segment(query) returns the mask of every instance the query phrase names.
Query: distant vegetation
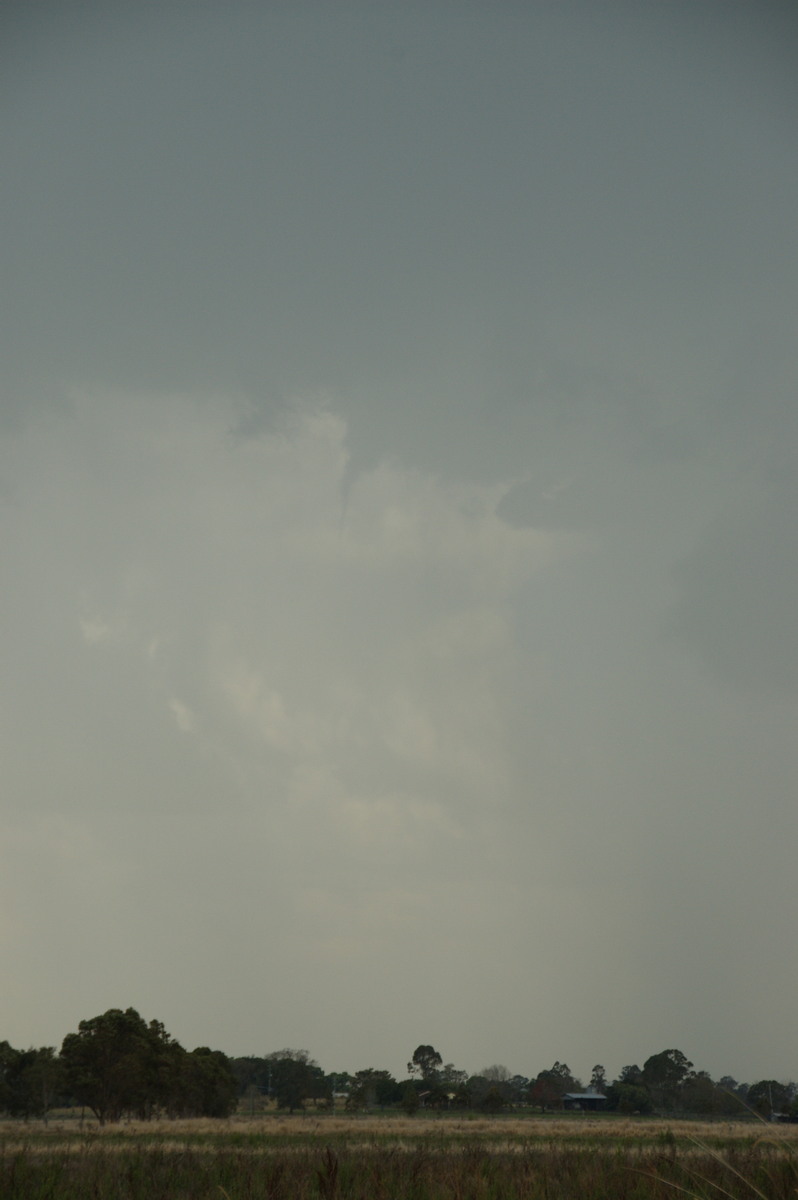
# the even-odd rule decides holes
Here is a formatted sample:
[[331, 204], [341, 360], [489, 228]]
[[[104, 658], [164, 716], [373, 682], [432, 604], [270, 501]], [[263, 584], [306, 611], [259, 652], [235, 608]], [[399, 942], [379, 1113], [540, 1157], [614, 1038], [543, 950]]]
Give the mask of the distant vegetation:
[[398, 1079], [385, 1069], [370, 1067], [350, 1073], [327, 1073], [303, 1050], [282, 1049], [265, 1055], [233, 1058], [204, 1046], [187, 1052], [157, 1020], [147, 1022], [133, 1009], [115, 1009], [80, 1023], [77, 1032], [66, 1035], [59, 1052], [53, 1047], [19, 1050], [0, 1042], [0, 1112], [11, 1118], [45, 1118], [54, 1108], [75, 1107], [89, 1111], [101, 1125], [127, 1119], [228, 1117], [237, 1111], [253, 1117], [277, 1110], [354, 1111], [393, 1110], [410, 1116], [420, 1110], [495, 1113], [506, 1111], [556, 1112], [566, 1107], [592, 1107], [592, 1102], [568, 1098], [586, 1092], [606, 1098], [594, 1105], [604, 1111], [625, 1114], [671, 1114], [733, 1117], [749, 1113], [798, 1119], [798, 1088], [795, 1083], [764, 1079], [748, 1085], [725, 1076], [716, 1082], [675, 1049], [662, 1050], [642, 1063], [625, 1066], [616, 1080], [608, 1081], [603, 1067], [597, 1063], [586, 1086], [560, 1061], [528, 1078], [496, 1064], [473, 1076], [445, 1062], [432, 1045], [419, 1045], [408, 1062], [406, 1079]]

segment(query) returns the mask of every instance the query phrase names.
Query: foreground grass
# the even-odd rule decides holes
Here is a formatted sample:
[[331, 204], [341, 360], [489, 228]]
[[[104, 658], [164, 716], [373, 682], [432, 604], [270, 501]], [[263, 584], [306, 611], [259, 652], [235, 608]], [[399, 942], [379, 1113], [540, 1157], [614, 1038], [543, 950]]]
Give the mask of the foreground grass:
[[176, 1122], [82, 1129], [56, 1123], [45, 1129], [8, 1124], [0, 1126], [0, 1196], [5, 1200], [184, 1200], [305, 1200], [550, 1200], [654, 1200], [683, 1193], [703, 1197], [757, 1197], [774, 1200], [798, 1195], [798, 1129], [792, 1126], [765, 1131], [750, 1124], [712, 1124], [623, 1120], [477, 1119], [311, 1117], [222, 1122]]

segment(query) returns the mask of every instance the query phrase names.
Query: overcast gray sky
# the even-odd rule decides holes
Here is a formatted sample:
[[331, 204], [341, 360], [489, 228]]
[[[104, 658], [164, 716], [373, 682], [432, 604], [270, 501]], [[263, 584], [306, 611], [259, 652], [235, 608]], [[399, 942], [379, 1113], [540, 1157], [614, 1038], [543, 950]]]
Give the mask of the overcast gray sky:
[[529, 1075], [562, 1059], [585, 1078], [675, 1046], [715, 1076], [795, 1078], [798, 641], [796, 393], [798, 19], [794, 5], [701, 0], [528, 3], [9, 3], [0, 17], [4, 278], [0, 419], [0, 737], [2, 805], [0, 1036], [19, 1046], [57, 1043], [84, 1018], [131, 1004], [183, 1041], [241, 1054], [304, 1046], [329, 1070], [403, 1066], [421, 1041], [469, 1072], [495, 1062]]

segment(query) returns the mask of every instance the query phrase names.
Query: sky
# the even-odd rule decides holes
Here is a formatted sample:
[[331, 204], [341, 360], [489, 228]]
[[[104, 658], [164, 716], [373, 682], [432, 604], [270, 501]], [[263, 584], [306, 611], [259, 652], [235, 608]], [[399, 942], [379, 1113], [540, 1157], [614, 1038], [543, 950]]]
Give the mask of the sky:
[[468, 0], [130, 4], [8, 0], [0, 16], [3, 288], [0, 365], [0, 1036], [16, 1046], [55, 1045], [83, 1019], [131, 1005], [182, 1041], [240, 1055], [303, 1047], [329, 1072], [384, 1067], [399, 1075], [420, 1042], [471, 1073], [497, 1062], [528, 1076], [563, 1060], [585, 1080], [674, 1047], [715, 1077], [798, 1079], [794, 1024], [798, 749], [797, 194], [798, 17], [792, 4], [702, 0], [474, 4]]

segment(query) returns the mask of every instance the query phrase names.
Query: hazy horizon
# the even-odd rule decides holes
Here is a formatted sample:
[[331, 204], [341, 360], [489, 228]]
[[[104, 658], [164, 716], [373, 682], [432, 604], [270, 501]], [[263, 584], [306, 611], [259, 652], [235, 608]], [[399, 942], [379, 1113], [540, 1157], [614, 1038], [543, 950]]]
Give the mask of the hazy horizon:
[[0, 15], [6, 276], [0, 403], [0, 526], [3, 554], [0, 703], [4, 803], [0, 812], [0, 1041], [50, 1045], [108, 1007], [134, 1007], [189, 1047], [205, 1043], [235, 1056], [304, 1047], [327, 1071], [382, 1067], [398, 1073], [421, 1042], [471, 1073], [496, 1062], [529, 1076], [562, 1060], [583, 1080], [674, 1047], [715, 1077], [798, 1079], [797, 1052], [784, 1048], [798, 977], [793, 947], [798, 712], [796, 394], [798, 14], [791, 5], [726, 2], [374, 3], [25, 4], [11, 0]]

